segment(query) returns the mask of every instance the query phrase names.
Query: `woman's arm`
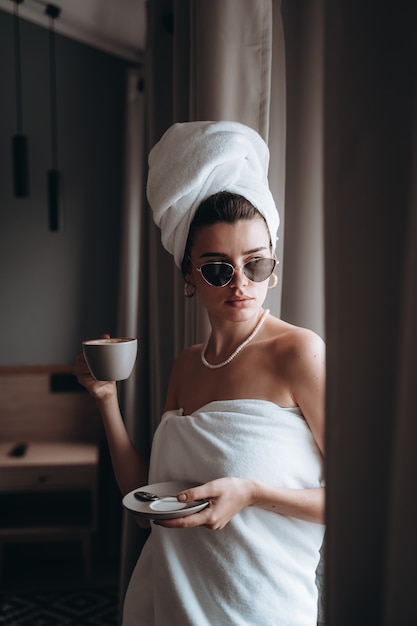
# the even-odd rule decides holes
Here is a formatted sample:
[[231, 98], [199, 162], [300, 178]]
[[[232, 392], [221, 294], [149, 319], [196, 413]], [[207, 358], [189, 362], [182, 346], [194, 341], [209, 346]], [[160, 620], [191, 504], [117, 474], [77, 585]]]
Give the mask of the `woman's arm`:
[[288, 361], [288, 378], [291, 392], [295, 405], [299, 406], [312, 433], [316, 443], [322, 454], [324, 454], [325, 424], [325, 345], [322, 339], [314, 332], [304, 329], [298, 329], [293, 344], [291, 357]]
[[307, 521], [324, 524], [325, 500], [325, 489], [321, 487], [308, 489], [280, 488], [276, 488], [254, 481], [253, 491], [254, 489], [253, 505], [273, 512]]
[[115, 476], [121, 492], [124, 495], [141, 485], [147, 484], [148, 480], [148, 463], [139, 454], [130, 439], [127, 432], [120, 412], [117, 395], [117, 394], [104, 400], [96, 400], [102, 419], [107, 439]]
[[88, 391], [95, 400], [102, 418], [110, 452], [114, 473], [121, 492], [124, 495], [139, 486], [147, 483], [148, 469], [148, 464], [138, 453], [131, 441], [126, 430], [120, 411], [117, 394], [117, 387], [115, 382], [109, 382], [97, 381], [91, 376], [84, 358], [82, 354], [76, 358], [74, 373], [78, 380]]
[[275, 513], [290, 516], [307, 521], [318, 523], [324, 523], [324, 488], [297, 489], [273, 487], [251, 479], [224, 477], [185, 491], [177, 495], [178, 499], [183, 502], [207, 498], [210, 502], [210, 506], [190, 516], [171, 520], [161, 520], [156, 523], [167, 528], [189, 528], [199, 526], [205, 526], [214, 530], [221, 530], [239, 511], [248, 506], [259, 507]]

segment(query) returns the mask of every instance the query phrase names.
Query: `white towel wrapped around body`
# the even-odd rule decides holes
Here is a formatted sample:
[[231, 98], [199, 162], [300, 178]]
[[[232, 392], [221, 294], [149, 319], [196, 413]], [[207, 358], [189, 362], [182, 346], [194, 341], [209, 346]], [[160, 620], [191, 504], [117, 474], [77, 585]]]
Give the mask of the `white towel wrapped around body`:
[[210, 196], [221, 191], [228, 191], [243, 196], [257, 208], [266, 220], [270, 234], [272, 246], [275, 248], [279, 223], [279, 216], [268, 183], [269, 150], [265, 142], [255, 130], [238, 122], [222, 121], [216, 122], [200, 121], [173, 124], [149, 153], [149, 171], [147, 185], [147, 193], [155, 223], [160, 227], [162, 244], [174, 257], [177, 267], [181, 266], [190, 225], [196, 211], [201, 203]]
[[[306, 626], [315, 626], [317, 617], [317, 592], [315, 574], [324, 532], [324, 526], [249, 506], [235, 516], [222, 531], [213, 531], [203, 527], [185, 530], [175, 530], [154, 526], [133, 573], [125, 599], [124, 626]], [[244, 400], [213, 401], [191, 415], [183, 415], [181, 411], [170, 411], [164, 415], [154, 437], [150, 475], [150, 483], [172, 480], [188, 480], [202, 483], [224, 476], [252, 477], [273, 485], [295, 488], [313, 488], [323, 485], [321, 454], [299, 409], [284, 409], [266, 400]]]

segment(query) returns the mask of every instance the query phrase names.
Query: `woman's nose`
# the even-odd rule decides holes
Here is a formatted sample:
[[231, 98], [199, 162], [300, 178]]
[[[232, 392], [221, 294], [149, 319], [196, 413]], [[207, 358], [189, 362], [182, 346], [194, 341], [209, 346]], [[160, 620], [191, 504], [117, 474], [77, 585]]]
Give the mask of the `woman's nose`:
[[236, 286], [245, 285], [248, 283], [248, 279], [245, 273], [244, 272], [244, 268], [240, 266], [235, 266], [234, 268], [234, 272], [230, 285], [232, 286]]

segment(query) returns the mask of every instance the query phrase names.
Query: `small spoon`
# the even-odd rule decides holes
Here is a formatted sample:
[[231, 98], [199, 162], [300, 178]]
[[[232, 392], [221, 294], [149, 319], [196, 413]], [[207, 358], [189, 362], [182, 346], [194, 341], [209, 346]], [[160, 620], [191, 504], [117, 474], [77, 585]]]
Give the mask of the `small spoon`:
[[147, 502], [150, 501], [155, 501], [167, 496], [159, 496], [150, 492], [142, 491], [136, 491], [133, 496], [139, 500]]

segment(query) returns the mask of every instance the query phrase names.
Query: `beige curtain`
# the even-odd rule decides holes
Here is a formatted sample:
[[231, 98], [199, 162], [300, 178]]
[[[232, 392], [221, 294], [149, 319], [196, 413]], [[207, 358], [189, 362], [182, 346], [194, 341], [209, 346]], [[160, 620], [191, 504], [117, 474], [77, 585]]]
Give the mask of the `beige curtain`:
[[[291, 323], [312, 329], [324, 338], [324, 238], [323, 215], [323, 119], [324, 33], [324, 6], [322, 0], [283, 0], [282, 7], [285, 48], [286, 76], [286, 163], [285, 198], [285, 226], [282, 232], [284, 251], [283, 257], [282, 318]], [[276, 124], [271, 115], [271, 128]], [[282, 89], [277, 100], [282, 100]]]
[[[131, 436], [144, 455], [149, 454], [149, 423], [146, 417], [138, 420], [138, 416], [145, 416], [149, 415], [149, 380], [147, 359], [149, 354], [148, 327], [148, 307], [143, 305], [143, 295], [148, 288], [148, 273], [143, 260], [147, 253], [144, 187], [146, 173], [144, 148], [145, 138], [145, 114], [144, 75], [143, 68], [135, 68], [128, 72], [126, 83], [126, 121], [124, 170], [125, 174], [122, 213], [122, 251], [120, 270], [118, 302], [118, 333], [122, 336], [138, 336], [138, 357], [136, 366], [131, 378], [118, 384], [121, 407], [125, 422]], [[148, 533], [139, 529], [127, 512], [123, 513], [121, 548], [122, 557], [121, 578], [121, 590], [126, 588], [130, 572], [136, 561], [135, 557], [146, 539]], [[114, 506], [120, 506], [120, 492], [114, 500]]]
[[354, 0], [327, 0], [325, 14], [326, 29], [325, 50], [325, 226], [326, 256], [326, 327], [328, 360], [327, 405], [327, 483], [326, 622], [332, 626], [372, 625], [403, 626], [417, 624], [416, 580], [417, 544], [417, 457], [415, 447], [417, 439], [417, 253], [417, 188], [416, 83], [417, 73], [416, 2], [370, 3]]

